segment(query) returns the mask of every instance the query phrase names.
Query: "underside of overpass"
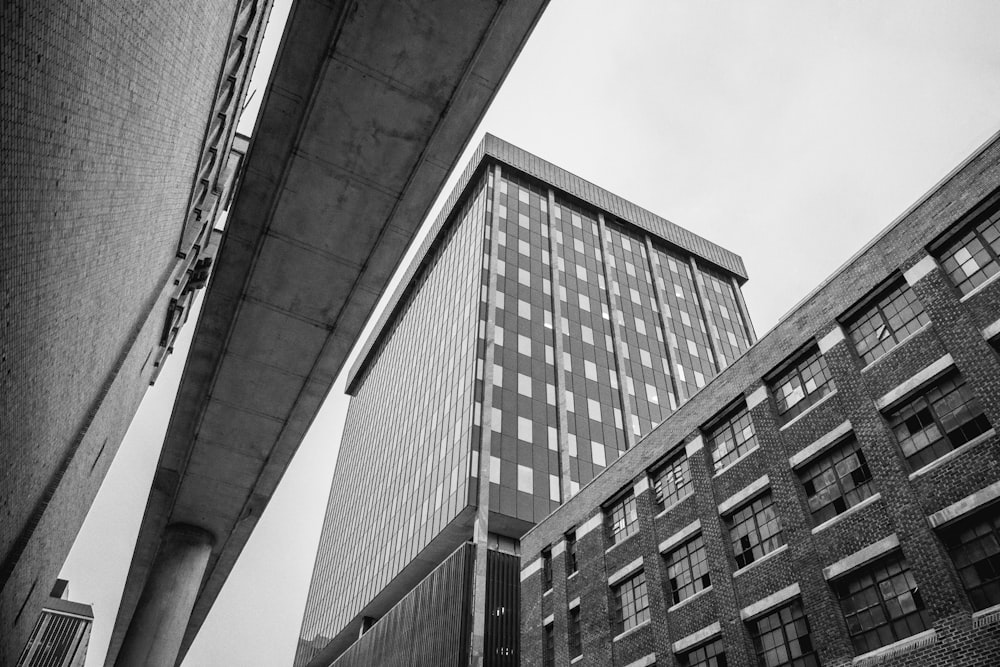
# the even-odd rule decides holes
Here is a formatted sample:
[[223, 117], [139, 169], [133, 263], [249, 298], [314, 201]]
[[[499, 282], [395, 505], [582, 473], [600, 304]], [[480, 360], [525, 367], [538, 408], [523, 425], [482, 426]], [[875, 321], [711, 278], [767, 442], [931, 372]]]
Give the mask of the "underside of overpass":
[[210, 545], [193, 598], [193, 609], [183, 625], [178, 663], [183, 658], [353, 346], [435, 198], [544, 8], [545, 0], [444, 0], [437, 2], [299, 0], [293, 4], [208, 289], [149, 496], [106, 662], [114, 665], [134, 618], [146, 603], [142, 596], [168, 526], [199, 528], [198, 545]]

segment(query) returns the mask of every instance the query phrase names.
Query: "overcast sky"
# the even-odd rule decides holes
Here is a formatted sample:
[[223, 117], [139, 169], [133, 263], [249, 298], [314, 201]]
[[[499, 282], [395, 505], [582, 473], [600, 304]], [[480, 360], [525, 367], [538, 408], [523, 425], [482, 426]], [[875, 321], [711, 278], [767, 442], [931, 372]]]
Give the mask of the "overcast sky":
[[[552, 0], [475, 136], [473, 148], [486, 130], [742, 255], [751, 278], [743, 290], [759, 335], [769, 330], [781, 316], [1000, 128], [1000, 3], [963, 1], [707, 2]], [[184, 667], [291, 665], [346, 408], [342, 380], [334, 388], [228, 580], [184, 663]], [[193, 325], [191, 321], [159, 381], [144, 400], [65, 567], [72, 599], [94, 605], [96, 617], [87, 666], [101, 666]], [[272, 25], [287, 12], [287, 0], [273, 10]], [[259, 63], [277, 44], [272, 32]], [[258, 88], [250, 113], [262, 96]]]

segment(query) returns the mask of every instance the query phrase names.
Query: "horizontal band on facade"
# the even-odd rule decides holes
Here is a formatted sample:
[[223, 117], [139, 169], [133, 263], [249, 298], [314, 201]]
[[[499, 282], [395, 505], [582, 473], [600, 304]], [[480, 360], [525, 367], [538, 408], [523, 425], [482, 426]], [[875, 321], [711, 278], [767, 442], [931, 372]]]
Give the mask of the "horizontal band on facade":
[[696, 646], [722, 633], [720, 621], [716, 621], [711, 624], [677, 641], [672, 644], [672, 649], [674, 653], [679, 653]]
[[633, 573], [642, 568], [643, 560], [641, 556], [631, 562], [612, 574], [608, 578], [608, 585], [614, 585], [624, 579]]
[[823, 573], [825, 579], [832, 580], [868, 563], [895, 549], [900, 546], [898, 536], [894, 533], [824, 568]]
[[741, 609], [740, 614], [742, 620], [747, 621], [785, 603], [789, 600], [802, 594], [798, 583], [794, 583], [756, 602]]
[[660, 543], [658, 550], [661, 553], [667, 552], [685, 541], [701, 530], [701, 524], [699, 518], [682, 528]]
[[813, 459], [851, 432], [853, 428], [850, 420], [846, 420], [826, 434], [800, 450], [789, 458], [789, 464], [793, 469], [801, 466]]
[[875, 401], [877, 409], [884, 411], [898, 401], [904, 398], [913, 391], [949, 369], [954, 363], [953, 358], [949, 353], [941, 357], [894, 388]]
[[1000, 498], [1000, 480], [965, 497], [929, 516], [928, 521], [933, 528], [938, 528], [963, 517], [985, 505]]
[[765, 474], [739, 491], [738, 491], [717, 505], [719, 514], [724, 515], [729, 513], [745, 501], [751, 498], [768, 487], [770, 483], [769, 475]]

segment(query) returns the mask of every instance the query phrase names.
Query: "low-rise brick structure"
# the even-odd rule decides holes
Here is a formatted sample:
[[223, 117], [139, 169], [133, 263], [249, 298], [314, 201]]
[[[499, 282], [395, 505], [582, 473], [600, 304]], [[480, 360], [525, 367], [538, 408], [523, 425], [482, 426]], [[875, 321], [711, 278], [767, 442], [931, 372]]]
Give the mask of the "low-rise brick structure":
[[993, 346], [1000, 331], [1000, 140], [997, 135], [807, 297], [770, 332], [567, 502], [526, 534], [521, 541], [521, 665], [576, 665], [996, 665], [1000, 659], [1000, 459], [1000, 360]]

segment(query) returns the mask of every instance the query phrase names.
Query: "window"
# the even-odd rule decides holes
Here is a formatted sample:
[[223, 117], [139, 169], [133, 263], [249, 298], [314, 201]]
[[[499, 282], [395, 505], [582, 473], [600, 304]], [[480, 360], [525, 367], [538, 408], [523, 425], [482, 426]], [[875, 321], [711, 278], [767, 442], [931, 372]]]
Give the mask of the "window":
[[721, 637], [685, 653], [678, 654], [678, 662], [683, 667], [727, 667], [728, 664], [726, 658]]
[[543, 667], [555, 667], [555, 652], [554, 629], [554, 623], [549, 623], [543, 627]]
[[930, 627], [930, 619], [908, 565], [902, 554], [896, 553], [850, 574], [834, 583], [834, 588], [839, 600], [856, 653], [865, 653], [920, 632]]
[[654, 474], [654, 490], [656, 501], [662, 508], [673, 504], [693, 493], [693, 487], [689, 463], [685, 453], [682, 449], [678, 454], [669, 460], [658, 470]]
[[843, 512], [873, 494], [872, 477], [867, 461], [856, 440], [852, 437], [828, 451], [797, 472], [805, 488], [810, 511], [817, 525]]
[[634, 495], [630, 491], [616, 501], [605, 510], [606, 519], [609, 538], [612, 544], [616, 544], [638, 532], [638, 522], [636, 502]]
[[759, 665], [763, 667], [820, 667], [810, 636], [809, 626], [799, 599], [790, 604], [756, 618], [748, 623]]
[[998, 272], [998, 252], [1000, 252], [1000, 210], [950, 243], [939, 256], [941, 266], [955, 285], [964, 296]]
[[569, 610], [568, 619], [568, 640], [569, 656], [571, 660], [582, 655], [582, 647], [581, 616], [580, 607], [577, 606]]
[[666, 558], [668, 582], [672, 603], [676, 604], [692, 596], [696, 593], [710, 586], [710, 577], [705, 546], [702, 535], [698, 535], [695, 539], [689, 541], [668, 554]]
[[615, 635], [620, 634], [637, 626], [644, 622], [649, 620], [649, 614], [647, 590], [644, 572], [639, 573], [612, 588], [612, 618]]
[[789, 419], [799, 414], [835, 389], [834, 383], [823, 358], [818, 349], [814, 349], [783, 372], [771, 383], [771, 389], [775, 397], [779, 414]]
[[927, 389], [904, 405], [887, 414], [892, 430], [907, 460], [914, 469], [918, 469], [987, 431], [991, 428], [979, 400], [966, 385], [963, 379], [954, 373]]
[[715, 426], [709, 429], [708, 435], [709, 445], [716, 472], [758, 446], [757, 445], [754, 428], [748, 411], [745, 406], [736, 410]]
[[542, 565], [542, 576], [543, 590], [547, 591], [551, 589], [553, 580], [552, 571], [552, 564], [551, 549], [545, 549], [541, 551]]
[[780, 525], [773, 506], [773, 500], [770, 492], [766, 492], [747, 504], [737, 509], [729, 516], [728, 521], [737, 569], [745, 567], [784, 544]]
[[927, 323], [929, 319], [915, 293], [905, 282], [901, 282], [884, 294], [860, 313], [847, 325], [847, 332], [863, 361], [868, 365], [882, 356], [911, 334]]
[[1000, 514], [996, 505], [987, 510], [946, 529], [943, 533], [943, 539], [972, 605], [976, 611], [1000, 604]]
[[566, 569], [569, 574], [577, 572], [578, 568], [576, 548], [577, 548], [576, 535], [574, 530], [565, 535], [566, 551]]

